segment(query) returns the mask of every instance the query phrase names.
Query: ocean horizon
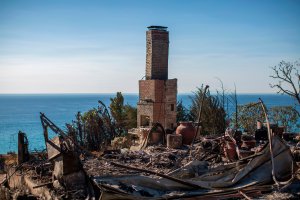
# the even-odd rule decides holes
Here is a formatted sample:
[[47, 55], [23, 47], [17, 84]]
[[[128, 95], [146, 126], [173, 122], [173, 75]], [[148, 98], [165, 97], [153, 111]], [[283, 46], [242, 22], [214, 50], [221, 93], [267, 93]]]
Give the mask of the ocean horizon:
[[[0, 94], [0, 154], [18, 150], [17, 149], [17, 135], [19, 130], [26, 133], [29, 141], [29, 149], [32, 151], [36, 149], [41, 150], [45, 148], [42, 128], [39, 116], [39, 112], [43, 112], [51, 120], [62, 129], [65, 130], [65, 124], [72, 122], [75, 118], [76, 113], [79, 111], [83, 113], [98, 106], [98, 100], [100, 100], [108, 107], [110, 102], [110, 98], [115, 96], [117, 93], [71, 93], [53, 94], [47, 93], [49, 94]], [[293, 99], [287, 95], [258, 93], [254, 94], [252, 93], [242, 94], [238, 94], [238, 104], [244, 104], [252, 102], [257, 102], [260, 97], [268, 107], [287, 105], [294, 105], [295, 103]], [[136, 106], [138, 99], [138, 93], [123, 93], [124, 99], [124, 103], [129, 105]], [[178, 102], [180, 99], [185, 107], [189, 107], [191, 104], [190, 96], [194, 93], [178, 93]], [[233, 108], [230, 104], [228, 107], [229, 113]]]

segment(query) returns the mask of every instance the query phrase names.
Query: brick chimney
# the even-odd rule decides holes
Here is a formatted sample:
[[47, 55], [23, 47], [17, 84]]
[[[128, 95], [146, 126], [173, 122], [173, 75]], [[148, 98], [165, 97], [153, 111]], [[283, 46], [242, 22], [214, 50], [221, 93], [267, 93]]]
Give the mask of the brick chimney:
[[146, 34], [146, 80], [154, 79], [163, 80], [167, 80], [168, 78], [168, 63], [169, 41], [169, 32], [167, 31], [167, 27], [157, 26], [149, 26], [147, 31]]
[[146, 35], [146, 46], [147, 50], [146, 61], [146, 80], [139, 80], [139, 101], [137, 107], [137, 121], [138, 127], [151, 127], [152, 123], [158, 122], [162, 124], [166, 128], [172, 128], [176, 126], [176, 113], [177, 91], [177, 79], [168, 79], [168, 63], [169, 41], [169, 32], [167, 31], [167, 27], [159, 26], [149, 26]]

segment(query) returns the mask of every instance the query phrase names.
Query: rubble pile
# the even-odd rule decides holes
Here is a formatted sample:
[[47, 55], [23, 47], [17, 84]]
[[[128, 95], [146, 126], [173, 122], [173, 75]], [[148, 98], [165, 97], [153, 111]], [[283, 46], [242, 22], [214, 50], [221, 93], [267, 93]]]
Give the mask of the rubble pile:
[[166, 174], [172, 171], [184, 166], [190, 162], [194, 160], [205, 161], [209, 161], [211, 165], [213, 165], [221, 162], [221, 155], [220, 148], [215, 148], [216, 142], [212, 141], [205, 141], [194, 145], [191, 149], [186, 146], [181, 149], [171, 149], [166, 147], [162, 145], [154, 146], [150, 146], [142, 150], [136, 151], [132, 151], [128, 149], [115, 150], [105, 151], [101, 157], [95, 158], [90, 158], [83, 161], [84, 168], [89, 175], [94, 176], [118, 175], [131, 174], [138, 174], [140, 173], [135, 171], [129, 170], [119, 170], [121, 169], [112, 165], [111, 166], [111, 162], [116, 162], [120, 164], [129, 165], [135, 167], [147, 169], [155, 172], [162, 173]]
[[72, 189], [61, 185], [54, 179], [53, 174], [55, 168], [54, 163], [40, 158], [45, 156], [45, 153], [36, 153], [31, 155], [31, 157], [29, 161], [21, 164], [21, 165], [14, 163], [11, 165], [6, 167], [8, 170], [6, 177], [1, 184], [6, 186], [11, 190], [7, 190], [2, 189], [2, 192], [9, 192], [14, 199], [36, 199], [40, 198], [47, 199], [85, 199], [87, 195], [85, 188], [73, 187]]
[[[93, 174], [91, 170], [86, 173], [92, 173], [93, 179], [99, 186], [104, 193], [107, 192], [104, 199], [134, 199], [142, 197], [165, 198], [179, 198], [179, 194], [183, 197], [212, 195], [210, 193], [222, 195], [225, 191], [230, 191], [234, 194], [244, 191], [245, 193], [250, 194], [255, 191], [257, 193], [271, 191], [276, 187], [265, 183], [272, 183], [285, 184], [292, 180], [293, 168], [293, 159], [289, 148], [278, 138], [274, 136], [273, 143], [274, 147], [273, 160], [271, 156], [271, 151], [266, 144], [261, 151], [252, 156], [230, 163], [219, 162], [219, 164], [212, 162], [192, 159], [192, 153], [188, 156], [185, 150], [185, 161], [188, 163], [182, 162], [175, 167], [160, 170], [160, 165], [145, 163], [141, 162], [143, 157], [149, 158], [148, 153], [143, 156], [131, 157], [127, 157], [126, 162], [122, 162], [122, 158], [115, 164], [116, 158], [109, 158], [105, 160], [99, 159], [105, 163], [105, 168], [112, 169], [123, 173], [117, 173], [105, 171], [107, 173]], [[165, 157], [162, 160], [166, 159], [175, 154], [173, 150], [169, 152], [165, 153]], [[160, 147], [151, 147], [150, 152], [156, 149], [163, 149]], [[261, 184], [265, 187], [257, 189]], [[195, 148], [194, 153], [200, 148]], [[289, 181], [285, 183], [279, 181], [284, 181]], [[125, 156], [129, 153], [124, 152]], [[275, 175], [271, 174], [274, 170]], [[272, 165], [273, 162], [277, 164]]]
[[[13, 155], [5, 165], [6, 176], [2, 178], [0, 191], [1, 199], [97, 199], [101, 200], [112, 199], [227, 199], [234, 198], [239, 199], [264, 198], [279, 198], [296, 199], [300, 197], [299, 145], [293, 140], [286, 142], [276, 135], [272, 135], [270, 140], [257, 143], [251, 135], [236, 135], [229, 129], [224, 135], [211, 137], [196, 137], [189, 133], [178, 136], [174, 134], [167, 136], [160, 124], [150, 129], [137, 130], [138, 133], [113, 140], [113, 145], [105, 150], [96, 152], [90, 152], [79, 145], [47, 118], [45, 118], [44, 134], [47, 150], [43, 152], [36, 152], [28, 155], [28, 142], [24, 133], [20, 132], [18, 156]], [[49, 139], [47, 130], [48, 126], [59, 135]], [[131, 146], [125, 143], [129, 138], [135, 138], [138, 142], [134, 141]], [[188, 145], [177, 141], [186, 141], [185, 135], [190, 139]]]

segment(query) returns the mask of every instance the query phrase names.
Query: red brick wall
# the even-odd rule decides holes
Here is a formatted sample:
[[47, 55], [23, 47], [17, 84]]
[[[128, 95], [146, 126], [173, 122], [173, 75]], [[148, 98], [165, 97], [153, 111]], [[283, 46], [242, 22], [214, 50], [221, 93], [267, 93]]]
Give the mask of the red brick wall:
[[[140, 101], [138, 105], [138, 127], [140, 124], [140, 116], [145, 115], [150, 117], [150, 123], [156, 122], [160, 122], [165, 128], [171, 128], [171, 124], [176, 125], [176, 113], [177, 91], [177, 79], [170, 79], [165, 81], [163, 80], [139, 80], [139, 89]], [[171, 109], [173, 103], [174, 110]]]
[[154, 102], [163, 102], [165, 94], [164, 95], [165, 89], [165, 81], [161, 80], [140, 80], [139, 83], [139, 98], [142, 100], [150, 99]]

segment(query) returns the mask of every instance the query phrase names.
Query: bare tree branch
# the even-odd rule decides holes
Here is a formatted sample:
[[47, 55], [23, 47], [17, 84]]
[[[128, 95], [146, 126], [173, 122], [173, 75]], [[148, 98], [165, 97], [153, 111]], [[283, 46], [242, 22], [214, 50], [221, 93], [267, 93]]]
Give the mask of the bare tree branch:
[[[276, 66], [270, 68], [273, 70], [273, 75], [270, 75], [271, 78], [278, 81], [278, 82], [274, 84], [270, 84], [271, 89], [272, 88], [276, 88], [278, 89], [277, 93], [287, 94], [296, 100], [300, 106], [300, 95], [299, 97], [300, 91], [300, 76], [298, 68], [300, 67], [300, 65], [297, 61], [293, 63], [289, 62], [282, 61]], [[285, 83], [285, 87], [284, 88], [283, 83]]]

